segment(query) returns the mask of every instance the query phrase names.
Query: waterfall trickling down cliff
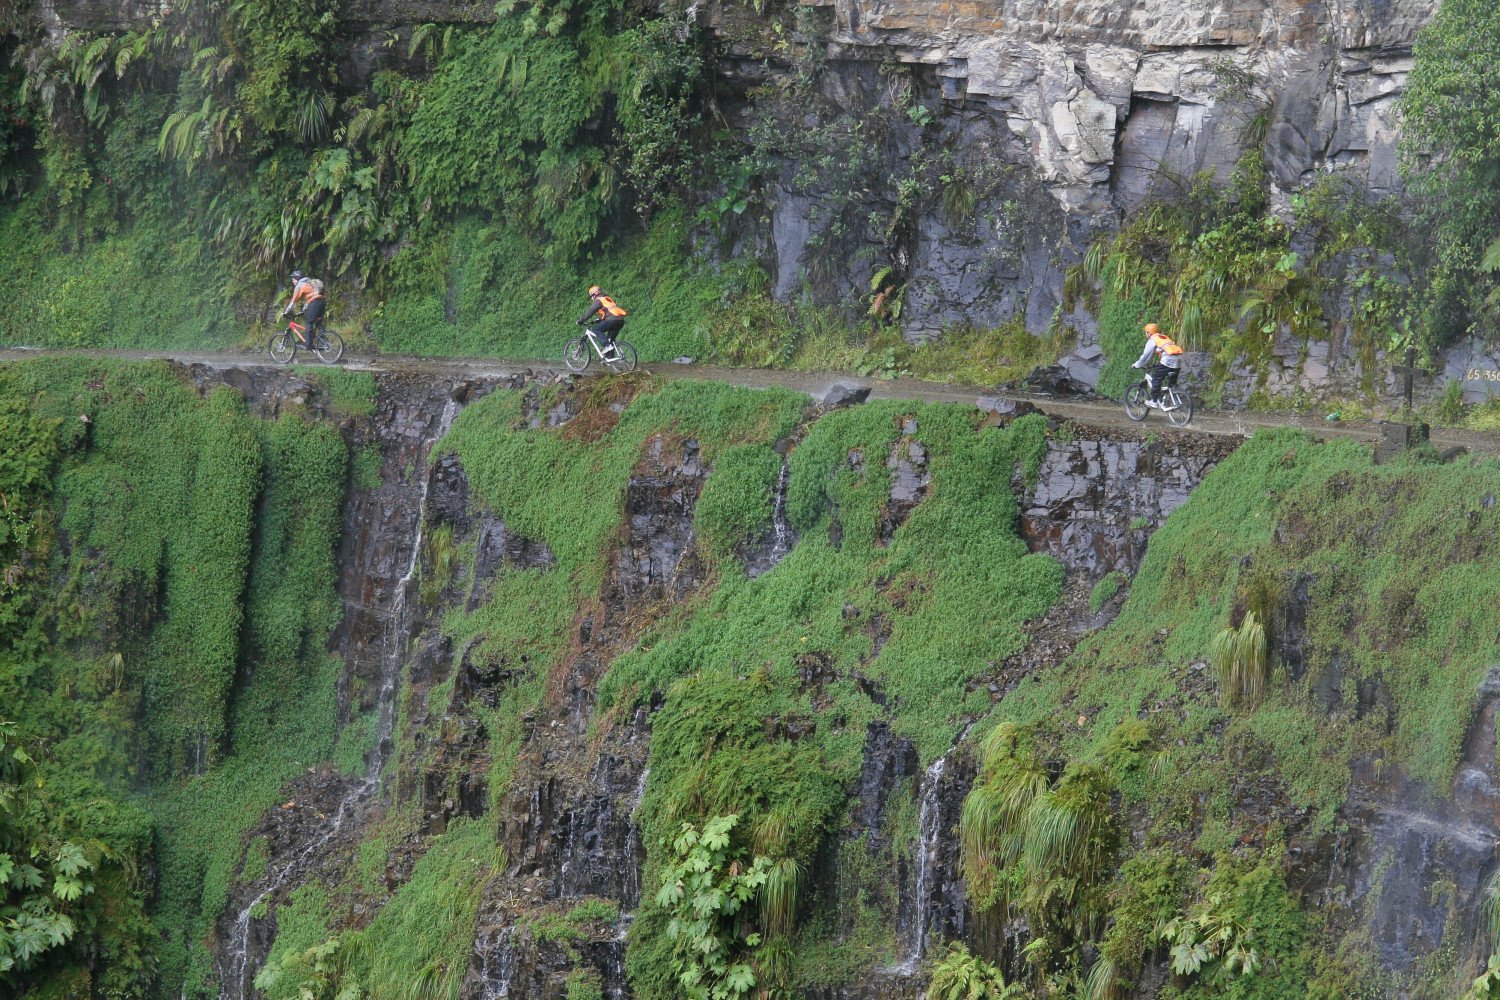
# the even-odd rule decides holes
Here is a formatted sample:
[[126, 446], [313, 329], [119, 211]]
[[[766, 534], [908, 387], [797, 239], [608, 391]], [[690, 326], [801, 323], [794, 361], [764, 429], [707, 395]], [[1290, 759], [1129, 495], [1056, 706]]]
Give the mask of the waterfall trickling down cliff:
[[[344, 540], [340, 552], [340, 589], [345, 614], [336, 638], [346, 666], [341, 678], [346, 719], [374, 713], [374, 733], [360, 775], [337, 777], [310, 792], [309, 798], [326, 804], [310, 821], [278, 838], [265, 875], [240, 893], [219, 925], [217, 956], [221, 1000], [248, 1000], [255, 995], [254, 980], [273, 936], [275, 906], [295, 887], [309, 880], [345, 835], [356, 835], [381, 791], [383, 772], [393, 750], [398, 694], [411, 636], [429, 484], [428, 462], [432, 446], [448, 431], [461, 406], [445, 386], [433, 385], [426, 391], [399, 390], [380, 394], [378, 419], [368, 428], [381, 455], [381, 482], [375, 489], [352, 495], [346, 504]], [[357, 704], [350, 693], [357, 686], [374, 693], [372, 704]]]

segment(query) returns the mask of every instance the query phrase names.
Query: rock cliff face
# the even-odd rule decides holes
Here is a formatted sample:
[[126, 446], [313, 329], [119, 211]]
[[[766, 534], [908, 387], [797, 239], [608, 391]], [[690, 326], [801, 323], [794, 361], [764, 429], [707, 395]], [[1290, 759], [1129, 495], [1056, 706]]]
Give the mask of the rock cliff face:
[[[1062, 270], [1077, 260], [1093, 233], [1108, 230], [1149, 199], [1173, 196], [1204, 170], [1225, 178], [1244, 151], [1263, 141], [1278, 199], [1325, 172], [1346, 171], [1359, 187], [1379, 196], [1399, 191], [1397, 102], [1410, 66], [1414, 35], [1437, 8], [1437, 0], [1190, 0], [1177, 4], [1102, 0], [930, 3], [919, 0], [821, 0], [823, 18], [800, 38], [820, 59], [822, 106], [801, 108], [804, 128], [881, 111], [895, 120], [880, 168], [889, 176], [921, 147], [947, 149], [971, 177], [988, 169], [998, 180], [981, 193], [970, 223], [955, 224], [936, 208], [924, 213], [891, 263], [910, 278], [903, 317], [913, 337], [966, 321], [985, 326], [1023, 315], [1032, 329], [1044, 327], [1062, 300]], [[810, 239], [817, 245], [816, 205], [831, 192], [784, 182], [765, 242], [778, 260], [777, 290], [788, 295], [816, 272], [805, 252]], [[755, 84], [763, 75], [745, 63], [753, 54], [737, 3], [692, 4], [692, 9], [728, 43], [727, 77]], [[927, 110], [904, 122], [902, 98], [866, 71], [892, 62], [913, 66], [923, 82], [915, 97]], [[870, 189], [880, 201], [883, 184], [872, 176]], [[849, 277], [867, 279], [874, 265]]]
[[[521, 393], [516, 427], [553, 428], [584, 442], [602, 417], [586, 386], [524, 376], [479, 379], [380, 375], [373, 413], [340, 417], [324, 385], [286, 368], [194, 368], [186, 372], [202, 389], [230, 386], [262, 417], [291, 412], [340, 423], [347, 442], [379, 460], [378, 479], [349, 492], [338, 560], [344, 617], [330, 644], [342, 656], [341, 719], [376, 723], [364, 768], [318, 768], [297, 779], [244, 836], [264, 849], [260, 874], [236, 880], [208, 942], [225, 998], [250, 998], [294, 892], [308, 882], [347, 886], [365, 838], [398, 810], [412, 820], [330, 930], [368, 924], [403, 886], [433, 842], [465, 817], [486, 817], [504, 851], [504, 867], [473, 884], [473, 947], [460, 967], [464, 1000], [564, 999], [582, 975], [610, 998], [631, 996], [625, 961], [627, 932], [649, 886], [638, 811], [648, 784], [659, 697], [623, 712], [599, 713], [597, 691], [618, 657], [714, 582], [697, 549], [699, 500], [717, 472], [695, 439], [669, 432], [651, 433], [632, 454], [616, 528], [609, 534], [598, 596], [567, 609], [566, 651], [545, 676], [545, 696], [515, 724], [511, 744], [495, 733], [496, 709], [533, 668], [522, 651], [455, 642], [441, 619], [482, 605], [506, 571], [550, 571], [562, 552], [519, 532], [478, 498], [477, 475], [454, 454], [432, 455], [433, 445], [465, 406], [499, 388]], [[1476, 693], [1476, 710], [1453, 779], [1440, 786], [1369, 758], [1358, 763], [1337, 821], [1322, 825], [1252, 767], [1230, 791], [1238, 817], [1285, 832], [1285, 876], [1308, 911], [1328, 918], [1331, 931], [1370, 941], [1374, 962], [1397, 977], [1421, 976], [1439, 960], [1445, 974], [1471, 958], [1500, 829], [1495, 739], [1499, 682], [1493, 670]], [[960, 866], [957, 827], [978, 768], [968, 731], [924, 761], [915, 740], [879, 720], [865, 723], [841, 818], [807, 872], [802, 930], [848, 940], [877, 923], [882, 959], [804, 991], [813, 1000], [881, 1000], [918, 995], [935, 953], [953, 939], [1005, 963], [1015, 963], [1025, 930], [976, 922]], [[1027, 625], [1028, 645], [1001, 663], [971, 693], [994, 704], [1066, 657], [1120, 610], [1114, 598], [1091, 610], [1085, 595], [1107, 573], [1137, 574], [1150, 538], [1234, 449], [1234, 442], [1172, 433], [1164, 441], [1055, 422], [1031, 482], [1017, 490], [1019, 527], [1030, 548], [1054, 556], [1068, 571], [1065, 595], [1044, 617]], [[1304, 573], [1289, 581], [1275, 617], [1276, 655], [1324, 715], [1389, 727], [1393, 700], [1380, 678], [1345, 676], [1336, 657], [1314, 676], [1309, 617], [1315, 578]], [[944, 483], [928, 450], [906, 433], [891, 442], [883, 463], [890, 475], [879, 532], [886, 543]], [[797, 543], [784, 524], [785, 474], [774, 485], [772, 529], [735, 554], [757, 575], [771, 572]], [[878, 879], [862, 884], [849, 858], [889, 858]], [[1201, 692], [1210, 682], [1203, 663], [1183, 664], [1182, 690]], [[1140, 835], [1159, 819], [1143, 806], [1121, 815], [1130, 835]], [[1167, 970], [1147, 964], [1134, 996], [1155, 997]], [[461, 571], [439, 572], [442, 546], [466, 552]], [[497, 789], [491, 764], [501, 754], [511, 763]], [[804, 678], [815, 687], [832, 677], [811, 663]], [[778, 444], [793, 453], [803, 429]]]
[[1151, 534], [1189, 495], [1210, 469], [1232, 449], [1232, 444], [1213, 440], [1148, 444], [1132, 439], [1117, 440], [1098, 432], [1067, 442], [1054, 442], [1043, 462], [1038, 480], [1029, 494], [1020, 525], [1033, 550], [1047, 552], [1071, 570], [1079, 571], [1092, 582], [1115, 570], [1131, 576], [1138, 569]]
[[1096, 216], [1134, 207], [1142, 198], [1203, 169], [1226, 169], [1243, 149], [1247, 119], [1269, 110], [1270, 149], [1277, 181], [1289, 187], [1336, 165], [1356, 168], [1374, 192], [1395, 190], [1395, 101], [1409, 67], [1413, 35], [1437, 9], [1435, 0], [1349, 0], [1327, 4], [1288, 0], [1194, 0], [1183, 3], [1048, 2], [944, 3], [836, 1], [831, 45], [839, 56], [854, 58], [896, 57], [934, 69], [945, 100], [995, 116], [1030, 151], [1038, 176], [1069, 213]]

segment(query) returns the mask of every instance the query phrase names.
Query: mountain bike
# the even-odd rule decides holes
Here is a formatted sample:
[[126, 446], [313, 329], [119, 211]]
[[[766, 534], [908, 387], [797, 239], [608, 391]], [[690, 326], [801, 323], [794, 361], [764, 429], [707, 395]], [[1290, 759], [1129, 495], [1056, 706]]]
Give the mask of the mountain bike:
[[290, 363], [295, 357], [298, 348], [311, 349], [324, 364], [332, 364], [340, 360], [345, 345], [337, 333], [319, 328], [311, 345], [305, 340], [307, 325], [290, 319], [287, 329], [272, 336], [267, 347], [271, 358], [280, 363]]
[[583, 335], [568, 340], [564, 352], [563, 359], [566, 366], [571, 372], [582, 373], [588, 368], [595, 354], [610, 371], [621, 374], [633, 371], [637, 364], [637, 356], [634, 348], [629, 342], [617, 339], [614, 343], [614, 350], [606, 357], [601, 340], [592, 330], [586, 329]]
[[1151, 385], [1149, 374], [1126, 391], [1123, 401], [1126, 414], [1134, 421], [1143, 421], [1152, 409], [1161, 409], [1174, 426], [1183, 427], [1191, 421], [1193, 413], [1193, 401], [1187, 388], [1168, 385], [1162, 388], [1159, 403], [1153, 406], [1150, 402]]

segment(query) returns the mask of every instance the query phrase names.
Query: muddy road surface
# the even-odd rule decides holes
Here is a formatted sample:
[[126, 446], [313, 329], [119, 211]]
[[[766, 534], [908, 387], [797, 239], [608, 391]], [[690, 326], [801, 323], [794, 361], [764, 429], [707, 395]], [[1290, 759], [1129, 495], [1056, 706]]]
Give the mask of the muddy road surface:
[[[665, 379], [715, 380], [751, 388], [783, 387], [818, 397], [835, 383], [870, 387], [872, 399], [895, 399], [972, 404], [983, 398], [1029, 403], [1048, 415], [1096, 427], [1109, 427], [1164, 436], [1184, 434], [1248, 437], [1259, 429], [1293, 427], [1325, 439], [1349, 438], [1374, 444], [1382, 437], [1379, 424], [1372, 421], [1329, 421], [1281, 413], [1223, 412], [1199, 411], [1185, 430], [1171, 427], [1162, 414], [1153, 412], [1140, 424], [1128, 419], [1119, 401], [1087, 396], [1066, 397], [1002, 391], [962, 385], [933, 383], [912, 379], [873, 380], [837, 373], [817, 373], [662, 363], [641, 366], [638, 370]], [[567, 374], [561, 362], [504, 360], [491, 358], [440, 358], [394, 355], [346, 356], [336, 367], [357, 371], [423, 373], [444, 377], [500, 377], [518, 373]], [[122, 350], [51, 351], [22, 348], [0, 348], [0, 363], [64, 353], [129, 360], [164, 360], [219, 368], [278, 367], [265, 353]], [[1473, 454], [1500, 455], [1500, 434], [1435, 428], [1430, 441], [1439, 451], [1463, 447]], [[609, 377], [594, 367], [583, 377]]]

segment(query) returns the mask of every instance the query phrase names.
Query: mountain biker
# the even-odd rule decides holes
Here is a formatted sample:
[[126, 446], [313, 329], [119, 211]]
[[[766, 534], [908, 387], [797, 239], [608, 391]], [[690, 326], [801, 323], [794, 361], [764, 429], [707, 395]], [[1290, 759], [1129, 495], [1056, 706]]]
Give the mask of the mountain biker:
[[306, 322], [306, 335], [298, 334], [299, 339], [310, 347], [314, 342], [315, 332], [320, 329], [326, 306], [324, 288], [324, 283], [319, 279], [307, 277], [299, 270], [293, 270], [290, 276], [293, 286], [291, 298], [283, 312], [283, 316], [289, 316], [299, 303], [305, 303], [302, 314]]
[[623, 328], [628, 312], [610, 296], [603, 293], [601, 287], [594, 284], [588, 291], [591, 301], [587, 310], [577, 322], [581, 327], [597, 316], [601, 321], [588, 328], [595, 336], [604, 338], [604, 345], [601, 351], [601, 357], [609, 358], [615, 351], [614, 342], [617, 334]]
[[[1160, 409], [1160, 392], [1165, 385], [1177, 387], [1184, 351], [1178, 344], [1160, 330], [1157, 324], [1151, 322], [1142, 329], [1147, 336], [1145, 347], [1139, 359], [1131, 367], [1147, 371], [1150, 387], [1150, 397], [1146, 405]], [[1160, 355], [1157, 361], [1148, 367], [1153, 355]]]

